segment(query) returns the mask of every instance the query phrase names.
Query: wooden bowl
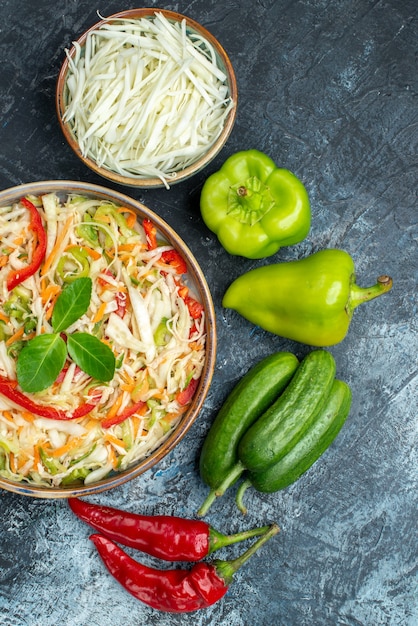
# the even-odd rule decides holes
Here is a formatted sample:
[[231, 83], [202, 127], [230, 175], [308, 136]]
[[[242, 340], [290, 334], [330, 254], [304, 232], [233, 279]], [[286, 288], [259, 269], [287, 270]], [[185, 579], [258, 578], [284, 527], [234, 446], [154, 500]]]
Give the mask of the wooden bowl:
[[97, 482], [88, 485], [80, 484], [73, 484], [66, 487], [42, 487], [23, 482], [15, 482], [0, 476], [0, 488], [19, 494], [40, 498], [65, 498], [95, 494], [121, 485], [145, 472], [154, 466], [179, 444], [198, 416], [209, 390], [214, 370], [216, 357], [216, 331], [215, 314], [211, 295], [205, 277], [194, 256], [186, 244], [172, 228], [155, 213], [142, 204], [118, 192], [88, 183], [61, 180], [29, 183], [0, 192], [0, 207], [7, 206], [30, 194], [38, 196], [54, 192], [63, 200], [69, 194], [76, 194], [109, 201], [133, 210], [137, 213], [139, 219], [149, 218], [157, 228], [158, 233], [182, 255], [187, 265], [187, 283], [193, 290], [197, 298], [204, 308], [205, 313], [206, 349], [204, 366], [198, 387], [188, 408], [177, 425], [160, 446], [149, 456], [134, 464], [124, 471], [116, 472]]
[[[175, 12], [161, 9], [140, 8], [120, 12], [100, 21], [84, 32], [68, 52], [67, 56], [62, 65], [57, 82], [56, 93], [56, 107], [59, 123], [66, 139], [71, 148], [84, 164], [96, 173], [113, 182], [119, 184], [142, 188], [166, 187], [184, 180], [197, 173], [209, 164], [220, 151], [229, 137], [235, 121], [237, 108], [237, 85], [234, 70], [227, 54], [216, 38], [200, 24], [190, 18]], [[168, 172], [165, 178], [145, 174], [136, 176], [120, 172], [100, 164], [95, 156], [84, 154], [80, 147], [79, 140], [71, 122], [63, 120], [68, 105], [69, 95], [67, 80], [70, 69], [68, 56], [73, 60], [79, 45], [82, 55], [88, 36], [106, 23], [116, 19], [153, 19], [156, 13], [160, 13], [171, 23], [185, 21], [187, 33], [196, 33], [207, 41], [212, 47], [215, 53], [217, 67], [223, 72], [226, 77], [227, 96], [232, 104], [226, 117], [221, 132], [213, 142], [209, 142], [205, 153], [194, 161], [183, 168]]]

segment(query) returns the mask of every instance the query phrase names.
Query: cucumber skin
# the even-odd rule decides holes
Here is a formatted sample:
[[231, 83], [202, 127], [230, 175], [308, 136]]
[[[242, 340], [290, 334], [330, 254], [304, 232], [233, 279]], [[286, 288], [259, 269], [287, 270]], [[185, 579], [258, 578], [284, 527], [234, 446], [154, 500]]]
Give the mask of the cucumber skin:
[[323, 454], [335, 439], [346, 421], [351, 407], [352, 395], [350, 387], [343, 381], [335, 380], [326, 403], [317, 416], [314, 422], [297, 443], [282, 459], [264, 471], [247, 473], [247, 477], [255, 489], [261, 492], [271, 493], [285, 488], [299, 479]]
[[296, 356], [289, 352], [278, 352], [263, 359], [248, 371], [240, 380], [228, 396], [217, 415], [204, 441], [200, 456], [200, 474], [205, 483], [213, 489], [217, 488], [237, 462], [237, 446], [243, 434], [249, 427], [276, 399], [286, 386], [299, 366], [299, 362]]
[[336, 373], [336, 366], [335, 361], [331, 353], [325, 350], [314, 350], [305, 356], [292, 379], [283, 393], [254, 423], [244, 434], [238, 446], [238, 458], [248, 471], [263, 471], [283, 458], [303, 435], [313, 421], [325, 402], [330, 392]]

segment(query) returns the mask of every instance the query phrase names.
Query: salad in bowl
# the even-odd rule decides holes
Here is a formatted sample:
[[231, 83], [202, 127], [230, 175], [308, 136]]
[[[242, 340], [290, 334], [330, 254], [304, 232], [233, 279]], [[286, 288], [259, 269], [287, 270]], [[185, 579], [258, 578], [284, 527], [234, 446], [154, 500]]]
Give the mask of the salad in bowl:
[[125, 196], [84, 183], [41, 185], [28, 185], [0, 199], [1, 256], [0, 263], [0, 486], [49, 498], [49, 494], [66, 496], [106, 489], [142, 472], [168, 452], [183, 436], [200, 409], [212, 377], [214, 356], [213, 309], [205, 280], [193, 256], [182, 241], [157, 215]]

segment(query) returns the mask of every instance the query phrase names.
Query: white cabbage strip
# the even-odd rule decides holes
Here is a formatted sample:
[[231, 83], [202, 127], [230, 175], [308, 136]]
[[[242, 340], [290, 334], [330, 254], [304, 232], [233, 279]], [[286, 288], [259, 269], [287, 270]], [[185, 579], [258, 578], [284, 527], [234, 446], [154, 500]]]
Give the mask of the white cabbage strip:
[[228, 93], [227, 76], [218, 66], [215, 50], [206, 39], [189, 31], [185, 22], [170, 22], [158, 11], [153, 18], [121, 19], [106, 23], [89, 34], [82, 50], [77, 43], [74, 58], [66, 51], [69, 62], [69, 70], [67, 82], [68, 99], [63, 121], [70, 123], [83, 155], [95, 161], [98, 165], [124, 176], [135, 178], [159, 177], [168, 188], [167, 179], [174, 178], [177, 172], [187, 167], [203, 156], [220, 135], [229, 112], [234, 105]]

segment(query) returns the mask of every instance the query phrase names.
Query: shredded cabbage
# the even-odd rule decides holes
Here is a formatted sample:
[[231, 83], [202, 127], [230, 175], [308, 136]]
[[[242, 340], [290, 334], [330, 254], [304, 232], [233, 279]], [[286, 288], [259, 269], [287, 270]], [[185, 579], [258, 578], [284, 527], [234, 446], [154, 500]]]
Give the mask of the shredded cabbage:
[[[93, 483], [150, 455], [171, 433], [188, 407], [179, 398], [191, 379], [200, 379], [205, 361], [205, 312], [196, 320], [191, 315], [182, 291], [185, 287], [184, 277], [177, 274], [174, 266], [164, 262], [164, 252], [174, 250], [170, 244], [161, 241], [155, 249], [149, 249], [143, 227], [127, 210], [104, 200], [72, 195], [62, 202], [55, 194], [30, 198], [38, 208], [48, 235], [48, 256], [38, 272], [9, 293], [6, 284], [8, 274], [16, 259], [22, 258], [22, 265], [28, 262], [26, 251], [32, 249], [27, 213], [18, 203], [0, 209], [1, 256], [0, 283], [0, 375], [16, 381], [16, 361], [26, 342], [38, 334], [52, 332], [51, 316], [56, 298], [65, 286], [70, 274], [60, 260], [75, 247], [86, 256], [93, 289], [89, 310], [67, 330], [91, 333], [108, 344], [114, 353], [117, 365], [113, 379], [108, 384], [100, 383], [81, 370], [68, 355], [64, 368], [52, 386], [35, 394], [25, 394], [34, 402], [70, 411], [93, 398], [97, 405], [86, 417], [63, 421], [40, 417], [21, 408], [0, 394], [0, 475], [8, 479], [48, 487], [64, 486], [76, 482]], [[119, 423], [104, 428], [103, 421], [113, 415], [118, 416], [139, 402], [138, 409]], [[74, 263], [72, 272], [85, 268]]]
[[66, 85], [67, 101], [63, 121], [69, 123], [80, 147], [82, 155], [95, 161], [99, 166], [127, 177], [136, 178], [159, 177], [168, 188], [168, 180], [175, 178], [176, 174], [202, 157], [221, 134], [227, 117], [234, 104], [230, 96], [225, 73], [219, 68], [215, 50], [209, 41], [188, 29], [184, 19], [180, 22], [171, 22], [159, 11], [152, 18], [120, 19], [105, 23], [88, 34], [84, 48], [75, 43], [75, 53], [73, 58], [66, 49], [69, 69]]

